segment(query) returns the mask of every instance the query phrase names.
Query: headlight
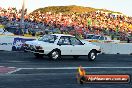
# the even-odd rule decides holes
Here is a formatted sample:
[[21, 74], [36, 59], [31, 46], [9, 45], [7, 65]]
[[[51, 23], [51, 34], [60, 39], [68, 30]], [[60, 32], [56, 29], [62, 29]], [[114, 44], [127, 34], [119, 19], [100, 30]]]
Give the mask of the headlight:
[[24, 43], [26, 44], [24, 44], [21, 46], [28, 47], [28, 44]]

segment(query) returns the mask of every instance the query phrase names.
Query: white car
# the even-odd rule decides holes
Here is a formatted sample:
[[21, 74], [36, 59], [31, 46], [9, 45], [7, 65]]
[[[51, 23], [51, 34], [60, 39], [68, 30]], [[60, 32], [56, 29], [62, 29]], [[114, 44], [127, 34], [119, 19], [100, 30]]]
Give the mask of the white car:
[[97, 54], [101, 52], [101, 51], [100, 47], [92, 44], [88, 42], [83, 40], [84, 41], [82, 41], [78, 39], [74, 36], [70, 35], [58, 34], [48, 34], [50, 35], [45, 35], [39, 39], [38, 40], [30, 41], [26, 41], [24, 45], [24, 51], [28, 51], [34, 53], [35, 56], [38, 57], [43, 57], [41, 56], [45, 55], [49, 56], [51, 59], [55, 60], [60, 59], [62, 55], [69, 55], [75, 57], [73, 58], [78, 58], [80, 56], [87, 55], [90, 61], [92, 61], [96, 59]]

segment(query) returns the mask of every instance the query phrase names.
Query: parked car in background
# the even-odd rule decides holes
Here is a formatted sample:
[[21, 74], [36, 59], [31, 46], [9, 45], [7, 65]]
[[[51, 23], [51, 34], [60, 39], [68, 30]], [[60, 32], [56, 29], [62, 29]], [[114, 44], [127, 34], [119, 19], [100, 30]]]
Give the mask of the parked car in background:
[[127, 42], [128, 43], [132, 43], [132, 36], [127, 36], [125, 39]]
[[30, 41], [25, 42], [24, 49], [25, 51], [35, 53], [33, 54], [37, 57], [43, 57], [45, 55], [50, 56], [48, 57], [54, 60], [60, 59], [62, 55], [71, 56], [75, 57], [73, 58], [78, 58], [80, 56], [86, 55], [90, 61], [94, 61], [96, 58], [97, 54], [101, 52], [101, 51], [100, 47], [87, 42], [84, 42], [76, 38], [75, 36], [62, 34], [47, 34], [49, 35], [45, 35], [39, 39], [38, 40]]
[[9, 32], [5, 29], [4, 28], [0, 28], [0, 35], [15, 35], [13, 33]]
[[119, 40], [112, 40], [110, 36], [98, 35], [91, 34], [88, 36], [93, 36], [86, 39], [84, 39], [90, 42], [106, 42], [119, 43], [121, 41]]
[[91, 39], [96, 35], [94, 34], [86, 34], [86, 39], [92, 40]]
[[18, 35], [22, 35], [23, 33], [23, 31], [22, 30], [15, 26], [10, 26], [12, 27], [7, 27], [4, 29], [11, 33], [16, 35], [17, 30], [18, 31]]

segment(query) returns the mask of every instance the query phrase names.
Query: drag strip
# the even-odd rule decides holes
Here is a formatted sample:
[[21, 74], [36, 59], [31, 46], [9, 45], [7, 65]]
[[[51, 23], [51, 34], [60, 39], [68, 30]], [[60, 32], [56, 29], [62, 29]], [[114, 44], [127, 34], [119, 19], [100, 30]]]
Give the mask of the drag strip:
[[[0, 83], [0, 88], [32, 88], [53, 88], [51, 87], [58, 88], [97, 88], [95, 87], [100, 88], [132, 88], [131, 83], [121, 84], [120, 83], [114, 84], [96, 84], [84, 84], [82, 85], [77, 83], [76, 75], [77, 73], [77, 69], [22, 69], [18, 71], [11, 74], [0, 75], [1, 82]], [[94, 68], [89, 69], [91, 68], [87, 69], [86, 68], [87, 74], [129, 74], [127, 73], [132, 74], [132, 69], [112, 69]]]
[[[132, 56], [130, 55], [99, 55], [96, 61], [92, 62], [88, 61], [87, 58], [88, 57], [81, 57], [77, 59], [73, 59], [72, 57], [63, 57], [63, 59], [59, 61], [53, 61], [48, 59], [48, 57], [45, 57], [40, 59], [34, 58], [34, 56], [30, 53], [16, 52], [12, 52], [0, 51], [0, 65], [2, 69], [5, 69], [3, 71], [7, 69], [7, 72], [0, 74], [0, 88], [97, 88], [132, 88], [132, 84], [131, 82], [127, 84], [86, 84], [82, 85], [78, 84], [76, 79], [76, 75], [78, 71], [78, 68], [80, 65], [86, 70], [87, 74], [129, 74], [131, 77], [132, 73]], [[9, 69], [14, 69], [12, 70]]]

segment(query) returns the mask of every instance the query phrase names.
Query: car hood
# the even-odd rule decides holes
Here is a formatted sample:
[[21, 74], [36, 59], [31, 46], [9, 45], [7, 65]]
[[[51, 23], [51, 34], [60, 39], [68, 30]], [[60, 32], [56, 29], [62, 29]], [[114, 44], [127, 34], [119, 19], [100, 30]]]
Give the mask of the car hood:
[[49, 45], [54, 43], [49, 43], [41, 41], [35, 40], [31, 41], [26, 41], [25, 44], [38, 46], [44, 45], [48, 44]]

